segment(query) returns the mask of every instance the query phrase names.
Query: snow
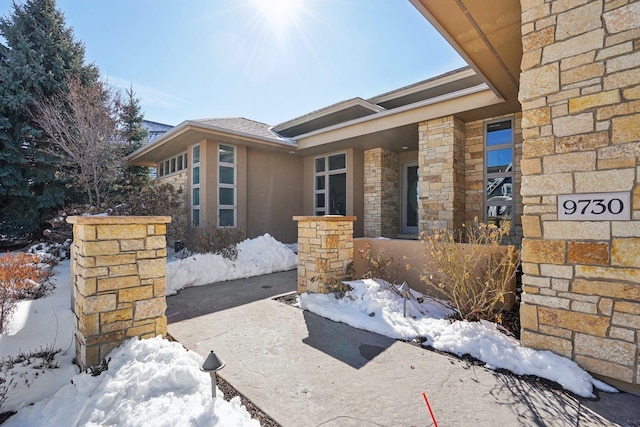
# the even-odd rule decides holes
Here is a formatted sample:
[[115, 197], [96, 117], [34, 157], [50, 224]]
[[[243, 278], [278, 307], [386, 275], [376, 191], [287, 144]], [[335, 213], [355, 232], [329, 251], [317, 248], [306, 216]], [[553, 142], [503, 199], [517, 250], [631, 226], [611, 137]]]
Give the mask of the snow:
[[142, 426], [176, 426], [180, 425], [203, 426], [260, 426], [259, 422], [253, 419], [240, 403], [240, 397], [235, 397], [229, 401], [220, 398], [212, 399], [210, 375], [199, 370], [204, 360], [195, 353], [186, 351], [180, 344], [157, 338], [141, 340], [133, 338], [111, 353], [108, 370], [95, 377], [87, 374], [78, 374], [54, 395], [20, 411], [6, 422], [5, 426], [90, 426], [113, 425]]
[[245, 278], [281, 271], [291, 270], [297, 267], [298, 258], [291, 248], [281, 243], [267, 233], [254, 239], [248, 239], [238, 244], [238, 256], [236, 260], [230, 260], [216, 254], [196, 254], [183, 259], [173, 260], [167, 264], [166, 279], [166, 295], [173, 295], [179, 290], [187, 287], [204, 285], [216, 282]]
[[333, 295], [304, 293], [299, 296], [300, 307], [324, 317], [396, 339], [410, 340], [420, 337], [427, 339], [422, 345], [461, 356], [468, 355], [485, 362], [488, 369], [505, 369], [520, 375], [533, 375], [555, 381], [566, 389], [580, 396], [590, 398], [594, 397], [593, 388], [616, 393], [616, 389], [594, 378], [571, 360], [548, 351], [541, 351], [521, 346], [519, 341], [500, 332], [495, 323], [485, 322], [450, 321], [447, 317], [451, 312], [436, 300], [427, 298], [422, 304], [417, 301], [422, 295], [412, 290], [413, 298], [407, 300], [407, 317], [403, 317], [403, 298], [386, 287], [392, 286], [379, 279], [367, 279], [356, 281], [346, 282], [352, 289], [339, 299]]
[[[110, 353], [109, 369], [95, 377], [78, 371], [72, 362], [75, 351], [73, 343], [74, 316], [70, 309], [70, 264], [67, 259], [55, 267], [53, 279], [57, 286], [53, 293], [39, 300], [21, 301], [5, 335], [0, 335], [0, 356], [4, 362], [20, 354], [47, 348], [62, 349], [55, 357], [56, 369], [33, 368], [41, 362], [33, 357], [30, 363], [18, 363], [11, 369], [3, 368], [2, 375], [13, 381], [6, 401], [0, 411], [19, 411], [2, 426], [148, 425], [239, 426], [258, 426], [237, 398], [227, 401], [219, 397], [212, 402], [210, 376], [199, 370], [203, 358], [179, 345], [159, 338], [145, 340], [131, 339]], [[584, 397], [594, 397], [593, 388], [613, 393], [615, 389], [593, 378], [572, 361], [547, 351], [538, 351], [521, 346], [517, 340], [500, 332], [495, 324], [483, 322], [450, 321], [451, 310], [438, 301], [412, 291], [406, 305], [407, 317], [403, 317], [403, 299], [380, 279], [346, 282], [352, 289], [339, 299], [333, 295], [303, 294], [298, 298], [300, 307], [325, 317], [397, 339], [410, 340], [420, 336], [426, 339], [424, 345], [461, 356], [467, 354], [484, 362], [489, 369], [506, 369], [518, 374], [535, 375], [555, 381], [571, 392]], [[232, 262], [216, 255], [194, 255], [186, 259], [167, 262], [168, 293], [173, 293], [182, 288], [295, 268], [298, 259], [291, 249], [267, 234], [254, 239], [248, 239], [238, 245], [238, 259]]]

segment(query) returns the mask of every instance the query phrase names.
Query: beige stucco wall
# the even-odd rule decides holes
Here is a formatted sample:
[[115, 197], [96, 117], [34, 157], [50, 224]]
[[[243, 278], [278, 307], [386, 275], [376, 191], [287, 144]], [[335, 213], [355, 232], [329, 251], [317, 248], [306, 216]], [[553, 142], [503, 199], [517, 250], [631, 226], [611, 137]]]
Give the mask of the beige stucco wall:
[[302, 214], [303, 210], [302, 181], [303, 162], [301, 158], [290, 155], [249, 148], [246, 152], [245, 180], [247, 184], [246, 201], [246, 216], [247, 220], [245, 230], [247, 237], [254, 237], [267, 232], [278, 240], [286, 243], [295, 242], [297, 238], [297, 224], [291, 217]]
[[[432, 258], [428, 255], [431, 250], [428, 241], [419, 240], [380, 239], [364, 238], [354, 239], [353, 268], [356, 277], [362, 277], [369, 268], [369, 260], [361, 254], [369, 250], [372, 259], [378, 257], [382, 260], [388, 260], [392, 261], [387, 269], [388, 273], [392, 274], [391, 281], [396, 284], [406, 281], [410, 288], [424, 294], [438, 297], [442, 296], [420, 279], [423, 274], [437, 270], [437, 266], [433, 263]], [[516, 282], [514, 277], [509, 288], [510, 294], [506, 295], [504, 307], [507, 311], [512, 308], [515, 302], [515, 294]], [[485, 253], [502, 253], [508, 249], [504, 245], [497, 248], [491, 248]], [[458, 244], [463, 252], [468, 251], [469, 245], [465, 244]]]

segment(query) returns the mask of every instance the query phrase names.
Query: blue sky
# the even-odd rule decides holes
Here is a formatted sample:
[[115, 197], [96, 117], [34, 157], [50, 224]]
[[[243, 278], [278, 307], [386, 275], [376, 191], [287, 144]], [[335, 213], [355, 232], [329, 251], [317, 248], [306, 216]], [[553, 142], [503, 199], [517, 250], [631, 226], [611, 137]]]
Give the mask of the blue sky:
[[[463, 61], [408, 0], [61, 0], [56, 5], [64, 12], [67, 25], [74, 27], [76, 39], [84, 41], [87, 61], [95, 63], [110, 83], [118, 87], [133, 87], [142, 104], [146, 119], [175, 125], [187, 119], [240, 116], [274, 125], [337, 102], [357, 96], [368, 98], [464, 66]], [[12, 8], [8, 0], [0, 2], [0, 15], [6, 16]]]

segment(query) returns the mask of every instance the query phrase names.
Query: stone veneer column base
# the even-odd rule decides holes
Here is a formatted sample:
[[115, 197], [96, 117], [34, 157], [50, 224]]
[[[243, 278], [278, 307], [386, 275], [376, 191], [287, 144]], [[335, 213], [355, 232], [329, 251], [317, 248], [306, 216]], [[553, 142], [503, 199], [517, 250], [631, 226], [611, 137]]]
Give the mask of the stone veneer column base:
[[77, 216], [66, 219], [73, 224], [74, 241], [72, 248], [71, 273], [72, 279], [72, 305], [76, 318], [75, 334], [77, 363], [83, 369], [100, 364], [107, 354], [124, 340], [136, 336], [142, 338], [166, 335], [167, 321], [165, 316], [166, 226], [172, 219], [164, 216], [146, 217], [83, 217]]
[[353, 259], [353, 223], [358, 219], [354, 216], [296, 216], [292, 218], [298, 222], [298, 293], [310, 292], [319, 293], [327, 293], [332, 291], [329, 280], [341, 280], [347, 277], [349, 267]]

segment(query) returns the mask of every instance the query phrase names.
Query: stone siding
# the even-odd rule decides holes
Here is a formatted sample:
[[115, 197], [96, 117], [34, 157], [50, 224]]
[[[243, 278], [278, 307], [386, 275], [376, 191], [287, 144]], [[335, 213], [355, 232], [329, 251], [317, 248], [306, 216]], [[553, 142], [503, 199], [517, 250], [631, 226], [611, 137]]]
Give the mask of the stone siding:
[[[622, 387], [640, 391], [640, 187], [639, 183], [640, 136], [640, 1], [610, 0], [585, 1], [557, 0], [522, 0], [523, 55], [519, 97], [523, 111], [522, 185], [521, 192], [525, 206], [522, 220], [524, 233], [523, 252], [522, 342], [527, 345], [550, 350], [571, 358], [592, 373], [617, 380]], [[631, 191], [632, 221], [558, 221], [557, 195], [561, 194]]]
[[167, 228], [167, 235], [168, 243], [173, 246], [176, 240], [180, 240], [185, 238], [184, 233], [189, 220], [190, 209], [188, 204], [190, 203], [190, 189], [188, 177], [188, 171], [191, 169], [185, 169], [185, 170], [158, 178], [156, 179], [155, 184], [157, 186], [165, 184], [170, 184], [177, 190], [182, 190], [184, 195], [182, 207], [175, 216]]
[[158, 178], [155, 180], [156, 185], [168, 184], [172, 185], [176, 189], [182, 189], [186, 193], [189, 187], [188, 184], [188, 178], [187, 169], [183, 170], [183, 171]]
[[420, 208], [419, 231], [429, 231], [433, 229], [459, 229], [464, 222], [465, 200], [465, 127], [463, 122], [452, 116], [439, 118], [418, 123], [419, 145], [418, 161], [419, 165], [419, 202]]
[[364, 234], [368, 237], [396, 237], [399, 233], [399, 226], [400, 207], [399, 203], [400, 187], [400, 176], [398, 154], [383, 148], [376, 148], [364, 151], [364, 200], [366, 208], [364, 218]]
[[115, 217], [69, 217], [68, 222], [73, 224], [74, 241], [72, 248], [72, 296], [73, 308], [76, 318], [75, 338], [76, 346], [76, 360], [82, 369], [100, 364], [107, 354], [124, 340], [136, 336], [142, 338], [166, 335], [167, 321], [165, 315], [166, 224], [170, 222], [170, 217]]
[[333, 281], [348, 278], [349, 268], [353, 259], [353, 224], [357, 217], [352, 216], [329, 216], [297, 216], [293, 218], [298, 224], [298, 293], [310, 292], [319, 293], [326, 293], [334, 291], [331, 287]]

